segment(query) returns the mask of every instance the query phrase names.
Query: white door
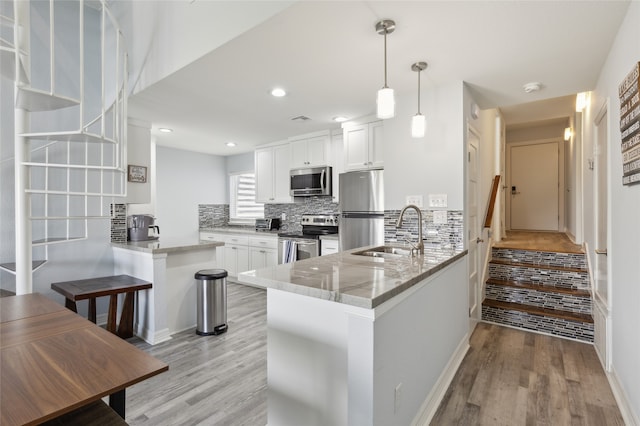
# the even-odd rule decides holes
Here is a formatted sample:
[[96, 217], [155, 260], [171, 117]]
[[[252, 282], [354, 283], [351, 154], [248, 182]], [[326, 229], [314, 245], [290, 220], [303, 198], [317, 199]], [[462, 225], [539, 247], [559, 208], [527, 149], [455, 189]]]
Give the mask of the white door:
[[469, 311], [470, 318], [479, 319], [481, 314], [478, 307], [481, 299], [480, 291], [481, 287], [479, 284], [478, 247], [480, 243], [480, 230], [478, 210], [478, 191], [479, 187], [478, 156], [479, 138], [475, 132], [469, 130], [468, 135], [468, 159], [467, 172], [468, 176], [467, 195], [468, 217], [467, 215], [468, 231], [468, 259], [469, 279], [468, 283]]
[[559, 223], [559, 201], [558, 197], [559, 185], [559, 148], [557, 142], [512, 146], [510, 150], [511, 154], [511, 179], [510, 183], [511, 209], [511, 229], [518, 230], [533, 230], [558, 231]]
[[344, 132], [344, 147], [345, 165], [344, 167], [346, 171], [356, 170], [360, 170], [367, 167], [368, 159], [368, 127], [366, 124], [347, 128]]
[[372, 168], [380, 168], [384, 166], [383, 158], [384, 142], [384, 126], [383, 121], [378, 121], [369, 124], [368, 158], [369, 166]]

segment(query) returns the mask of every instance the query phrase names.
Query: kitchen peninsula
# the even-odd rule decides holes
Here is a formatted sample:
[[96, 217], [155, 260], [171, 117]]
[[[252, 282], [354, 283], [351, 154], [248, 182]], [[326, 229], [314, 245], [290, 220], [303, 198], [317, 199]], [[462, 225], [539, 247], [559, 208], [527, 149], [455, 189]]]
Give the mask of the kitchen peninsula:
[[171, 334], [196, 326], [196, 287], [194, 281], [194, 275], [198, 270], [216, 268], [216, 248], [224, 245], [224, 242], [212, 241], [169, 239], [163, 238], [162, 240], [119, 243], [112, 243], [115, 264], [114, 273], [134, 276], [152, 282], [154, 287], [146, 291], [138, 293], [136, 316], [134, 322], [135, 333], [150, 344], [155, 344], [171, 339]]
[[365, 247], [243, 273], [238, 276], [239, 282], [267, 287], [268, 359], [268, 424], [336, 424], [380, 425], [422, 423], [437, 409], [437, 404], [468, 348], [467, 250], [427, 249], [424, 255], [378, 257], [358, 255]]

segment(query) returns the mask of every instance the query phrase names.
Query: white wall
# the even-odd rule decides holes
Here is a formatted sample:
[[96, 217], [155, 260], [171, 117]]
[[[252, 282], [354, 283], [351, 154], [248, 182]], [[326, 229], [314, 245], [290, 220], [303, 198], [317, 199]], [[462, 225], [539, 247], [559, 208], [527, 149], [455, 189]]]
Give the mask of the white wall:
[[205, 154], [158, 146], [156, 146], [156, 159], [157, 163], [156, 178], [157, 191], [156, 200], [156, 216], [161, 232], [161, 238], [198, 238], [198, 204], [222, 204], [228, 202], [227, 191], [227, 178], [225, 161], [224, 157]]
[[253, 152], [249, 152], [247, 153], [230, 156], [225, 157], [226, 163], [226, 170], [228, 174], [236, 173], [241, 172], [254, 171], [254, 161], [255, 161]]
[[[602, 70], [588, 110], [585, 114], [584, 162], [593, 155], [594, 136], [593, 121], [602, 103], [609, 99], [609, 135], [610, 147], [608, 156], [610, 176], [609, 186], [610, 208], [609, 221], [610, 225], [608, 253], [611, 262], [612, 306], [612, 372], [620, 384], [635, 423], [640, 424], [640, 370], [637, 365], [640, 358], [640, 335], [637, 328], [640, 323], [640, 221], [637, 216], [640, 211], [640, 185], [622, 186], [622, 163], [620, 146], [621, 136], [618, 123], [620, 118], [617, 87], [625, 76], [640, 59], [640, 2], [631, 2], [626, 16]], [[593, 211], [593, 172], [585, 171], [585, 236], [591, 251], [595, 248]]]
[[384, 151], [383, 155], [385, 172], [385, 209], [399, 209], [406, 206], [406, 195], [423, 195], [423, 208], [428, 208], [428, 194], [448, 194], [448, 210], [462, 210], [464, 203], [464, 170], [465, 130], [463, 115], [463, 82], [456, 82], [445, 86], [422, 90], [421, 112], [426, 116], [427, 126], [425, 139], [413, 139], [411, 135], [411, 119], [416, 112], [416, 101], [415, 94], [396, 97], [396, 117], [384, 121]]
[[274, 2], [252, 1], [248, 2], [218, 1], [178, 1], [157, 0], [153, 1], [116, 1], [109, 4], [122, 29], [129, 54], [130, 73], [129, 84], [131, 93], [136, 93], [185, 66], [285, 9], [295, 2], [287, 1]]

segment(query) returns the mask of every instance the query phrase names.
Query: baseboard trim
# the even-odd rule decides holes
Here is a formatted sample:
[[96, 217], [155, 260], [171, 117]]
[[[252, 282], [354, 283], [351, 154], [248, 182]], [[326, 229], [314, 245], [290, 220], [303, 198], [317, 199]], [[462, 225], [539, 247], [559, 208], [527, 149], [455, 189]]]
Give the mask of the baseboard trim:
[[640, 426], [640, 420], [629, 403], [626, 393], [620, 382], [614, 367], [610, 372], [606, 373], [608, 380], [624, 421], [626, 426]]
[[429, 425], [437, 410], [445, 394], [455, 375], [467, 352], [470, 347], [469, 343], [470, 333], [468, 333], [463, 338], [449, 360], [449, 361], [439, 377], [436, 383], [422, 404], [417, 414], [411, 424], [413, 426], [425, 426]]

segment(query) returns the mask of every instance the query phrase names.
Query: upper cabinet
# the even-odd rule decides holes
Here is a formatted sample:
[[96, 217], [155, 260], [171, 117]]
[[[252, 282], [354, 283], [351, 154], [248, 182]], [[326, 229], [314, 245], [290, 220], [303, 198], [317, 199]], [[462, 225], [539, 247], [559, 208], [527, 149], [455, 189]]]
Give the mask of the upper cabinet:
[[290, 143], [291, 163], [289, 167], [293, 169], [297, 168], [321, 166], [329, 165], [330, 145], [331, 140], [330, 131], [323, 131], [289, 138]]
[[290, 160], [289, 143], [285, 142], [274, 145], [257, 148], [255, 152], [256, 197], [256, 202], [269, 203], [290, 203], [292, 200], [289, 191], [289, 180]]
[[382, 156], [383, 154], [383, 121], [377, 121], [369, 123], [344, 126], [343, 132], [345, 171], [359, 170], [375, 168], [382, 168], [384, 164]]

